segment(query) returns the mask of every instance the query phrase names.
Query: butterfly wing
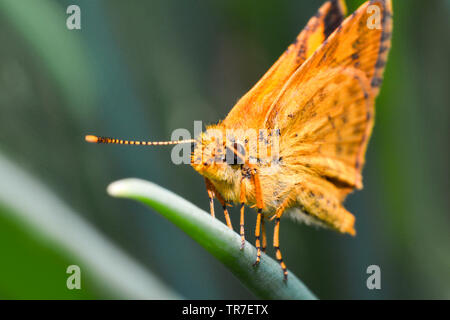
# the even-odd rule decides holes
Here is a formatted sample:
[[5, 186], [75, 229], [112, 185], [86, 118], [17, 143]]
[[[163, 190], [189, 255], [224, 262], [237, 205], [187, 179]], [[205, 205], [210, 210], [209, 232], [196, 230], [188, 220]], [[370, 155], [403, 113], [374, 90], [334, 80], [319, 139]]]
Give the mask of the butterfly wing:
[[[315, 173], [325, 178], [341, 188], [349, 191], [355, 187], [362, 188], [361, 170], [364, 160], [365, 149], [373, 126], [374, 100], [370, 93], [370, 83], [362, 71], [352, 68], [335, 68], [324, 71], [304, 84], [306, 88], [303, 93], [290, 98], [290, 102], [285, 108], [292, 111], [287, 117], [287, 127], [281, 127], [280, 151], [284, 161], [292, 165], [299, 165], [308, 168]], [[296, 102], [301, 103], [302, 107], [297, 113], [294, 107]]]
[[[311, 18], [304, 29], [300, 33], [295, 40], [275, 63], [257, 83], [253, 88], [240, 99], [227, 116], [223, 123], [227, 128], [260, 128], [268, 110], [279, 94], [283, 86], [290, 77], [315, 51], [325, 40], [341, 23], [344, 19], [346, 11], [345, 2], [342, 0], [333, 0], [327, 2], [320, 8], [315, 16]], [[251, 114], [251, 117], [242, 117], [243, 114]]]
[[[376, 0], [364, 4], [341, 24], [317, 50], [288, 80], [279, 96], [268, 112], [264, 126], [269, 129], [277, 128], [281, 130], [280, 150], [285, 152], [283, 159], [287, 162], [304, 166], [333, 183], [342, 190], [342, 198], [354, 188], [362, 188], [361, 173], [366, 147], [373, 126], [374, 110], [374, 100], [381, 84], [382, 75], [389, 48], [392, 25], [390, 1]], [[368, 22], [372, 17], [369, 8], [372, 4], [377, 6], [379, 11], [379, 28], [368, 29]]]

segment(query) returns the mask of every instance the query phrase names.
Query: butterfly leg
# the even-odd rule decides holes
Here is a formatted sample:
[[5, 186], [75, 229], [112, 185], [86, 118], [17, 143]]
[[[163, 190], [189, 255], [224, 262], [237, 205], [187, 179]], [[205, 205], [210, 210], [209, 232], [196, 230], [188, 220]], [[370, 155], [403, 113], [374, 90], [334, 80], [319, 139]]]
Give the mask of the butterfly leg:
[[265, 253], [267, 245], [267, 240], [266, 235], [264, 215], [261, 218], [261, 224], [262, 242], [262, 252], [264, 252]]
[[261, 238], [260, 240], [261, 232], [261, 221], [263, 217], [262, 210], [264, 206], [263, 203], [262, 195], [259, 177], [257, 171], [254, 167], [251, 172], [252, 176], [252, 180], [255, 188], [255, 194], [257, 210], [257, 218], [255, 232], [255, 245], [257, 249], [257, 257], [254, 265], [259, 265], [261, 258]]
[[214, 218], [214, 209], [213, 200], [215, 196], [218, 199], [221, 204], [224, 211], [224, 215], [226, 220], [227, 225], [232, 231], [233, 229], [227, 208], [227, 204], [228, 205], [221, 195], [216, 190], [214, 186], [209, 180], [209, 179], [205, 178], [206, 188], [207, 188], [208, 194], [210, 201], [210, 208], [211, 214]]
[[276, 258], [282, 268], [284, 279], [286, 282], [288, 276], [287, 272], [287, 268], [284, 262], [283, 261], [281, 252], [279, 246], [279, 239], [280, 217], [277, 215], [275, 219], [274, 235], [273, 246], [276, 251]]
[[283, 261], [282, 256], [279, 245], [279, 240], [280, 220], [282, 215], [286, 209], [288, 205], [291, 200], [288, 197], [282, 204], [275, 214], [269, 219], [271, 220], [275, 219], [274, 235], [273, 242], [273, 246], [276, 251], [276, 258], [280, 265], [282, 269], [285, 282], [287, 279], [287, 268], [284, 262]]
[[215, 217], [214, 206], [214, 191], [210, 188], [211, 184], [208, 179], [205, 178], [206, 187], [208, 195], [210, 207], [210, 212], [212, 217]]
[[258, 208], [257, 218], [255, 232], [255, 245], [257, 249], [257, 256], [256, 260], [253, 265], [257, 265], [260, 263], [261, 255], [261, 243], [260, 239], [261, 223], [262, 214], [261, 209]]
[[227, 208], [228, 204], [222, 197], [220, 194], [216, 194], [217, 199], [218, 199], [222, 206], [227, 225], [232, 231], [233, 229], [230, 218]]
[[245, 245], [245, 238], [244, 219], [244, 213], [245, 207], [244, 205], [246, 201], [245, 196], [245, 188], [244, 179], [241, 179], [240, 199], [240, 229], [241, 241], [241, 245], [240, 250], [244, 250], [243, 249]]

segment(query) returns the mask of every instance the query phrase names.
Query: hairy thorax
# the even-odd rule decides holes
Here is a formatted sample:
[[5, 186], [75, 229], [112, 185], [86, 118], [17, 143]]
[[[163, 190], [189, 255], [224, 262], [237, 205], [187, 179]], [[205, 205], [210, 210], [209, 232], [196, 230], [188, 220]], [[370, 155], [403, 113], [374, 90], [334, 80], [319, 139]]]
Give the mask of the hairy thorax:
[[283, 195], [289, 190], [290, 181], [282, 177], [287, 175], [287, 169], [277, 151], [279, 149], [274, 146], [276, 139], [276, 133], [253, 131], [249, 130], [245, 132], [228, 131], [219, 125], [211, 127], [203, 133], [194, 148], [192, 159], [192, 165], [195, 170], [211, 181], [215, 188], [228, 202], [240, 203], [241, 184], [245, 184], [245, 204], [252, 206], [256, 203], [255, 189], [254, 184], [251, 180], [251, 170], [257, 170], [259, 174], [265, 213], [273, 213], [283, 199]]

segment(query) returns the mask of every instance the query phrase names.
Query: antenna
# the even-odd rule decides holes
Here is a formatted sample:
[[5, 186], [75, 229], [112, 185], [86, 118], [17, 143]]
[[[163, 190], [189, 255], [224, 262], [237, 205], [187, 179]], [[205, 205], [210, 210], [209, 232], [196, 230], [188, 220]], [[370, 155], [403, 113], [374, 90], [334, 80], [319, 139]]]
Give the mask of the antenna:
[[195, 143], [196, 141], [195, 139], [191, 139], [174, 141], [147, 141], [125, 140], [116, 138], [106, 137], [91, 135], [86, 135], [85, 140], [90, 143], [114, 144], [137, 145], [149, 146], [164, 145], [172, 145], [186, 143]]

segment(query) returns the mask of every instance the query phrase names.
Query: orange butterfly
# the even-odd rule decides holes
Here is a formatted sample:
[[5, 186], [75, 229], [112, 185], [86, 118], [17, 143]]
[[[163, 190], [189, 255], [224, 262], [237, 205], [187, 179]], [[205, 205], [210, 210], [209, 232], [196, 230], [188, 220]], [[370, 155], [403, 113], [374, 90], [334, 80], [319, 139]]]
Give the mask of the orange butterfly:
[[131, 141], [86, 135], [87, 142], [145, 145], [162, 145], [184, 143], [195, 143], [191, 163], [194, 169], [204, 176], [209, 197], [211, 213], [214, 217], [213, 201], [215, 197], [221, 202], [228, 226], [232, 229], [227, 207], [229, 202], [240, 203], [240, 231], [243, 247], [245, 243], [244, 230], [244, 205], [257, 206], [257, 219], [255, 232], [257, 253], [255, 265], [260, 262], [261, 251], [266, 249], [265, 219], [275, 219], [275, 224], [273, 245], [286, 280], [287, 272], [279, 247], [279, 235], [280, 219], [284, 214], [306, 222], [328, 227], [343, 233], [354, 235], [354, 216], [343, 207], [344, 198], [353, 190], [362, 188], [362, 171], [365, 153], [374, 122], [374, 101], [379, 91], [390, 45], [392, 26], [392, 6], [390, 0], [373, 0], [365, 3], [346, 19], [345, 1], [333, 0], [325, 3], [283, 54], [250, 91], [240, 99], [224, 120], [216, 125], [210, 126], [197, 139], [162, 142]]

